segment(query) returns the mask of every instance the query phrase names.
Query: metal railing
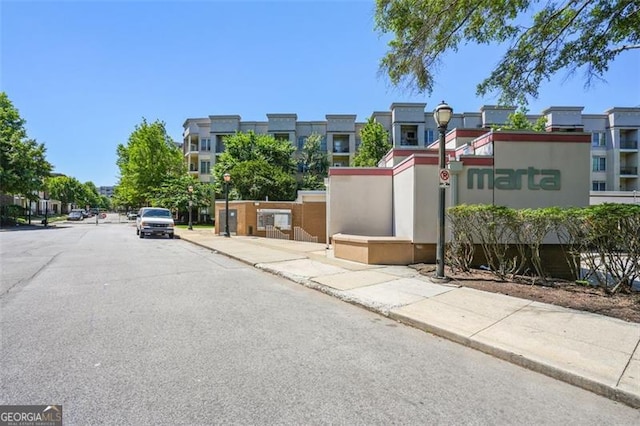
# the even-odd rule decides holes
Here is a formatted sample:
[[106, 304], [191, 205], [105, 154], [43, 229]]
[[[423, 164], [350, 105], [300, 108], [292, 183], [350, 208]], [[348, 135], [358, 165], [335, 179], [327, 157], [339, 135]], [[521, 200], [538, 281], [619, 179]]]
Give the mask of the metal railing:
[[294, 240], [297, 241], [309, 242], [316, 243], [318, 242], [318, 238], [317, 236], [313, 236], [304, 230], [303, 228], [297, 226], [295, 227], [294, 228]]
[[272, 225], [268, 225], [264, 228], [266, 228], [266, 238], [281, 239], [289, 240], [289, 234], [287, 234], [281, 231], [277, 228]]
[[636, 167], [621, 167], [620, 170], [620, 175], [637, 175], [638, 173], [638, 168]]
[[620, 149], [624, 149], [637, 150], [638, 148], [638, 141], [628, 140], [624, 141], [621, 141], [620, 144]]

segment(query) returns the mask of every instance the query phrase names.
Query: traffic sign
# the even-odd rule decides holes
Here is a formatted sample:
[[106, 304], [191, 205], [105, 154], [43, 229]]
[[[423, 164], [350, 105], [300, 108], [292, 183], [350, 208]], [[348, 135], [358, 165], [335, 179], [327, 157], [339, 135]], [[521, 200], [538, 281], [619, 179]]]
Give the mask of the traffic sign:
[[439, 172], [439, 177], [440, 187], [449, 187], [450, 185], [450, 171], [447, 169], [440, 169]]

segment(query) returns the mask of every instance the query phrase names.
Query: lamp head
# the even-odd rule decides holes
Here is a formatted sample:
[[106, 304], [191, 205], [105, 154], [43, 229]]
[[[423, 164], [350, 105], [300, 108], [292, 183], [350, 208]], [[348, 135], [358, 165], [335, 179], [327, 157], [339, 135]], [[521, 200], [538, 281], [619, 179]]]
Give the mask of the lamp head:
[[436, 123], [440, 127], [447, 127], [453, 113], [453, 109], [443, 101], [435, 108], [433, 116]]
[[191, 193], [193, 192], [193, 186], [189, 185], [188, 188], [188, 192]]
[[224, 181], [228, 183], [231, 179], [231, 177], [229, 173], [226, 173], [223, 175]]

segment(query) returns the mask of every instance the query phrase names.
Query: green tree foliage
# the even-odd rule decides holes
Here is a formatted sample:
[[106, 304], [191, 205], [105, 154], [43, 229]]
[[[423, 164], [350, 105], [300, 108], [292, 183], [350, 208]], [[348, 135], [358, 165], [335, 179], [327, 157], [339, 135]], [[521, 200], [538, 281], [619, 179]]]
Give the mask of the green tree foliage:
[[299, 166], [302, 171], [302, 178], [301, 189], [311, 190], [324, 189], [324, 178], [328, 176], [329, 163], [328, 156], [325, 150], [321, 149], [322, 135], [315, 133], [306, 138], [301, 152], [298, 159]]
[[62, 213], [68, 213], [66, 211], [68, 204], [75, 204], [80, 208], [85, 208], [86, 187], [75, 178], [66, 176], [57, 176], [47, 179], [46, 184], [50, 199], [60, 200], [62, 207]]
[[27, 134], [24, 128], [25, 122], [20, 116], [18, 111], [13, 105], [5, 92], [0, 92], [0, 193], [21, 195], [32, 200], [37, 200], [37, 191], [43, 188], [45, 178], [50, 174], [52, 166], [46, 159], [46, 149], [44, 144], [38, 144], [35, 140], [27, 138]]
[[527, 117], [528, 110], [522, 106], [516, 112], [509, 114], [506, 121], [498, 130], [529, 130], [539, 132], [544, 132], [546, 129], [546, 117], [542, 116], [536, 120], [533, 124]]
[[402, 84], [431, 93], [434, 85], [434, 75], [447, 52], [456, 52], [459, 45], [468, 43], [487, 44], [509, 43], [506, 52], [487, 78], [477, 86], [477, 94], [482, 95], [496, 91], [500, 94], [500, 101], [505, 104], [526, 103], [527, 96], [537, 98], [539, 85], [562, 69], [572, 73], [584, 69], [587, 85], [604, 76], [611, 61], [623, 52], [640, 47], [640, 2], [633, 0], [574, 0], [562, 2], [548, 2], [525, 0], [463, 0], [451, 2], [436, 0], [377, 0], [375, 18], [377, 31], [393, 34], [388, 51], [381, 62], [381, 71], [388, 74], [393, 84]]
[[228, 172], [231, 177], [231, 198], [250, 199], [290, 200], [295, 199], [296, 183], [294, 174], [295, 170], [295, 162], [292, 157], [295, 147], [287, 140], [277, 140], [271, 135], [257, 134], [251, 131], [247, 133], [238, 133], [225, 138], [225, 150], [220, 156], [213, 170], [216, 184], [216, 191], [220, 193], [224, 192], [223, 175]]
[[142, 123], [136, 127], [129, 137], [127, 145], [119, 144], [117, 148], [117, 162], [120, 172], [120, 179], [115, 190], [118, 205], [125, 207], [136, 207], [150, 204], [156, 193], [168, 178], [177, 177], [186, 173], [186, 169], [180, 149], [168, 135], [164, 123], [159, 121], [148, 123], [144, 118]]
[[375, 167], [377, 164], [391, 148], [388, 132], [385, 128], [371, 116], [363, 127], [360, 132], [361, 143], [352, 163], [356, 167]]
[[[188, 209], [190, 199], [192, 202], [192, 207], [195, 212], [200, 208], [210, 206], [213, 195], [213, 188], [211, 184], [199, 181], [190, 175], [186, 174], [178, 176], [174, 176], [167, 178], [156, 192], [152, 201], [152, 204], [173, 210], [184, 211]], [[188, 190], [191, 185], [193, 190], [190, 194]]]

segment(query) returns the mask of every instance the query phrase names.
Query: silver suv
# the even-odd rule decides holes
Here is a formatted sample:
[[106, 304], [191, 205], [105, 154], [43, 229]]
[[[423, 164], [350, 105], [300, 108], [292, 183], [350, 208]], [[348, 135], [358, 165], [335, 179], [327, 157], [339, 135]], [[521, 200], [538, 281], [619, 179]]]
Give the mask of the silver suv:
[[166, 235], [174, 239], [174, 222], [170, 210], [163, 208], [147, 207], [140, 209], [136, 218], [136, 232], [140, 238], [144, 238], [145, 234], [150, 235]]

